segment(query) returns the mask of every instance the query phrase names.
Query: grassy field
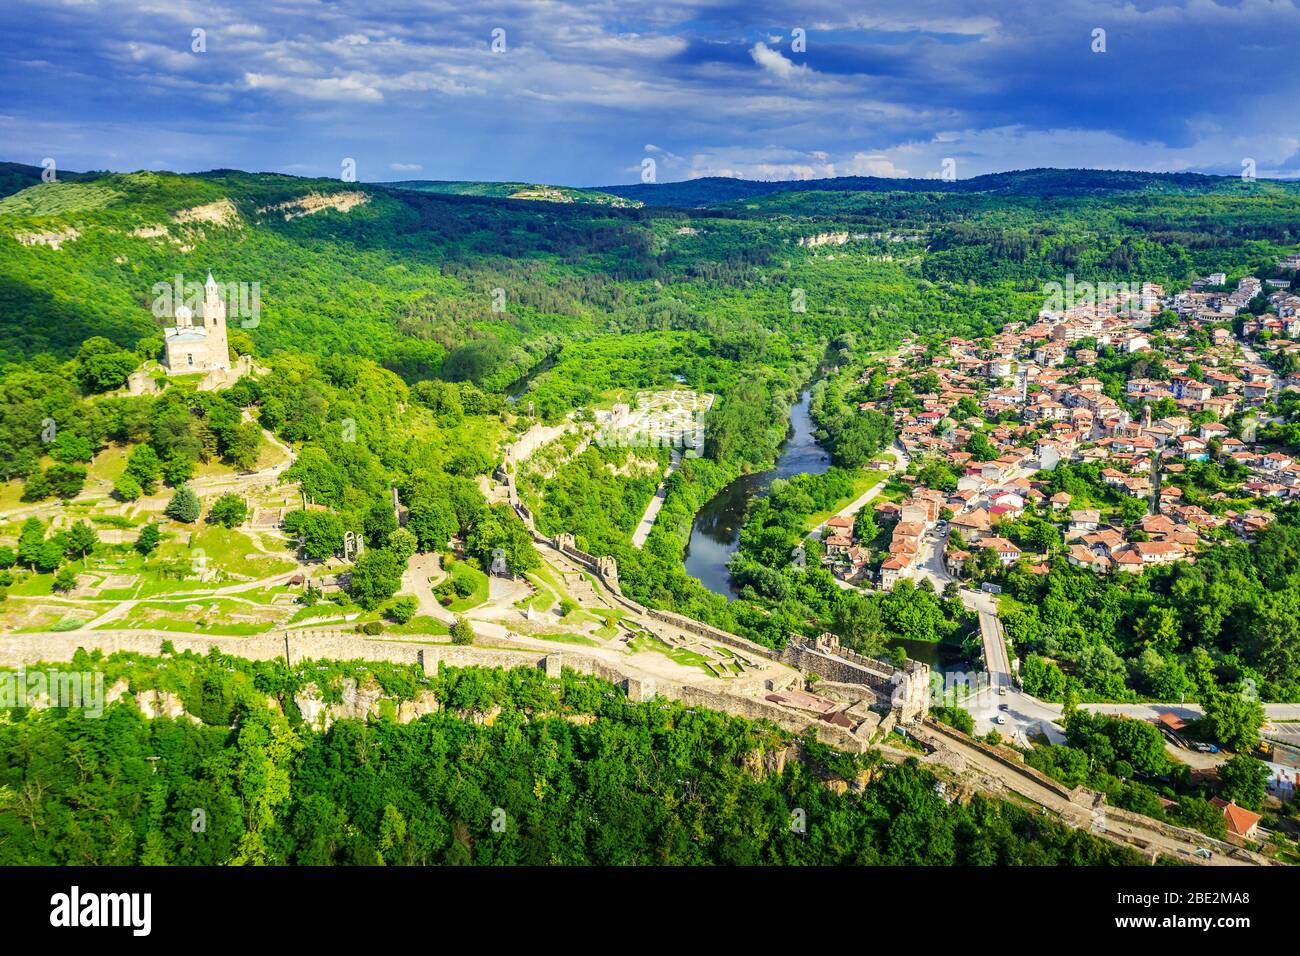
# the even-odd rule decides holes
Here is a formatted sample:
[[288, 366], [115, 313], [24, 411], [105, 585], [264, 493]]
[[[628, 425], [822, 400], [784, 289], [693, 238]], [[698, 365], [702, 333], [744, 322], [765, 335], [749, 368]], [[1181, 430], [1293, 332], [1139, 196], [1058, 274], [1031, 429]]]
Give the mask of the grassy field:
[[485, 573], [465, 562], [452, 560], [445, 563], [444, 567], [448, 572], [450, 579], [456, 581], [469, 581], [473, 586], [473, 590], [468, 596], [454, 600], [447, 608], [453, 612], [462, 613], [486, 603], [489, 598], [489, 581]]
[[239, 601], [229, 598], [206, 598], [199, 601], [145, 601], [134, 606], [125, 614], [102, 624], [99, 629], [152, 629], [182, 632], [195, 632], [231, 636], [249, 636], [270, 630], [289, 616], [289, 609]]
[[630, 650], [635, 653], [646, 652], [653, 652], [662, 654], [674, 662], [684, 666], [698, 668], [712, 674], [708, 664], [708, 660], [696, 652], [687, 649], [671, 647], [652, 634], [643, 632], [631, 639], [628, 643]]
[[533, 633], [525, 635], [526, 636], [542, 640], [576, 645], [596, 647], [601, 646], [601, 642], [586, 636], [573, 633]]
[[809, 517], [805, 525], [805, 529], [810, 531], [850, 504], [886, 477], [889, 473], [884, 471], [874, 470], [863, 470], [856, 475], [853, 482], [853, 492], [836, 502], [827, 510], [816, 512]]

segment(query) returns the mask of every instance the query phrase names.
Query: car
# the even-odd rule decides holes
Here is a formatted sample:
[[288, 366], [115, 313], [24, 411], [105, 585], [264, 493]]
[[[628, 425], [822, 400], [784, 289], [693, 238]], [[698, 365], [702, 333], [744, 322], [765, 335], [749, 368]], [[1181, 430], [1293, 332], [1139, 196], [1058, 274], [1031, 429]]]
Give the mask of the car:
[[1009, 705], [1004, 703], [999, 705], [999, 710], [1004, 711], [1009, 710]]
[[999, 725], [1002, 725], [1006, 723], [1006, 718], [1003, 714], [999, 713], [993, 717], [993, 722]]
[[999, 687], [997, 692], [999, 696], [1007, 696], [1007, 689], [1004, 687]]
[[1194, 850], [1194, 855], [1202, 858], [1208, 860], [1212, 859], [1213, 853], [1206, 848], [1202, 847]]

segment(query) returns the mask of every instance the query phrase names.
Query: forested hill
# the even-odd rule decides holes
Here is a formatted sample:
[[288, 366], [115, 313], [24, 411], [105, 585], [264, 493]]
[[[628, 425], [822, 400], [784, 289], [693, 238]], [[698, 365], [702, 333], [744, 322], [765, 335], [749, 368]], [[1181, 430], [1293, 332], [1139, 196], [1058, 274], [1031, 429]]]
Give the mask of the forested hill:
[[[806, 180], [759, 181], [722, 177], [707, 177], [681, 182], [600, 186], [598, 192], [637, 200], [649, 206], [706, 207], [776, 193], [835, 192], [923, 192], [961, 194], [983, 194], [1012, 197], [1055, 197], [1108, 195], [1137, 192], [1178, 193], [1240, 192], [1253, 186], [1237, 177], [1184, 173], [1150, 173], [1146, 172], [1043, 168], [983, 175], [967, 179], [862, 177], [856, 176]], [[1295, 183], [1276, 184], [1293, 190], [1300, 187]]]
[[[1005, 299], [967, 290], [915, 286], [913, 266], [868, 259], [874, 248], [860, 248], [861, 262], [817, 260], [797, 243], [810, 229], [725, 210], [693, 218], [679, 210], [626, 208], [575, 202], [530, 202], [471, 195], [449, 195], [369, 184], [219, 170], [195, 175], [154, 172], [95, 174], [36, 183], [0, 199], [0, 364], [22, 362], [44, 352], [65, 360], [88, 338], [100, 336], [145, 355], [156, 355], [169, 314], [155, 315], [156, 283], [203, 280], [210, 270], [220, 283], [258, 283], [261, 310], [257, 322], [236, 330], [260, 356], [287, 349], [358, 355], [381, 363], [409, 381], [439, 376], [500, 389], [565, 344], [606, 334], [659, 330], [710, 332], [753, 324], [811, 345], [858, 326], [874, 308], [877, 330], [946, 325], [954, 313], [984, 329], [1007, 310]], [[791, 288], [820, 289], [805, 312], [791, 311]], [[13, 174], [30, 181], [38, 174], [30, 167]]]
[[[0, 199], [42, 182], [43, 167], [9, 162], [0, 162]], [[66, 181], [74, 181], [93, 177], [98, 174], [56, 170], [56, 176]]]
[[[0, 165], [0, 184], [17, 190], [0, 198], [0, 368], [46, 353], [65, 361], [94, 336], [154, 358], [171, 315], [156, 308], [158, 283], [202, 281], [210, 270], [220, 283], [257, 284], [260, 315], [234, 329], [237, 347], [265, 357], [282, 350], [353, 355], [380, 363], [409, 382], [438, 377], [499, 391], [563, 347], [609, 335], [654, 332], [702, 333], [710, 339], [762, 334], [803, 353], [865, 328], [882, 344], [909, 332], [986, 333], [1038, 310], [1041, 286], [1070, 272], [1092, 279], [1185, 283], [1206, 271], [1257, 271], [1300, 243], [1300, 190], [1295, 185], [1194, 175], [1039, 169], [956, 181], [848, 179], [793, 183], [754, 183], [730, 179], [612, 189], [604, 202], [596, 193], [525, 184], [443, 183], [368, 184], [223, 170], [200, 173], [59, 173], [59, 182], [41, 182], [39, 166]], [[644, 208], [616, 207], [612, 192], [652, 191]], [[706, 200], [719, 205], [695, 211], [658, 205]]]
[[413, 180], [390, 182], [383, 185], [393, 188], [432, 193], [565, 203], [582, 203], [627, 208], [641, 207], [642, 202], [589, 189], [517, 182], [444, 181]]

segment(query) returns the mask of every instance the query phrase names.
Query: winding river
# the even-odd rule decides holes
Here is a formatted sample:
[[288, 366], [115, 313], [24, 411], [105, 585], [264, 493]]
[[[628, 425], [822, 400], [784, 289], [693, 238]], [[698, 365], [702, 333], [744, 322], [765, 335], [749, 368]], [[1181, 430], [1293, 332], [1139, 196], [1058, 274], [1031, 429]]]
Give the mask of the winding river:
[[805, 390], [791, 410], [789, 434], [781, 447], [777, 462], [772, 469], [740, 476], [726, 486], [700, 509], [695, 518], [685, 558], [685, 570], [711, 590], [728, 597], [737, 596], [726, 563], [738, 548], [740, 531], [751, 501], [766, 491], [773, 480], [803, 473], [822, 474], [830, 468], [830, 455], [813, 439], [814, 424], [809, 414], [810, 392]]

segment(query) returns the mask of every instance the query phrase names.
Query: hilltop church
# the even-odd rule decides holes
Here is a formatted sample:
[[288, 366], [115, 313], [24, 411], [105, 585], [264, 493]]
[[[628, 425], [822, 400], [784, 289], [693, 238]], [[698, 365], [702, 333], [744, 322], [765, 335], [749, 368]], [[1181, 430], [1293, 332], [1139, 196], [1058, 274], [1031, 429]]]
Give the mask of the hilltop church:
[[165, 364], [169, 375], [184, 374], [217, 370], [227, 371], [231, 368], [226, 325], [226, 306], [221, 294], [221, 288], [210, 273], [205, 286], [205, 294], [200, 314], [196, 316], [184, 302], [175, 307], [175, 327], [165, 329]]

